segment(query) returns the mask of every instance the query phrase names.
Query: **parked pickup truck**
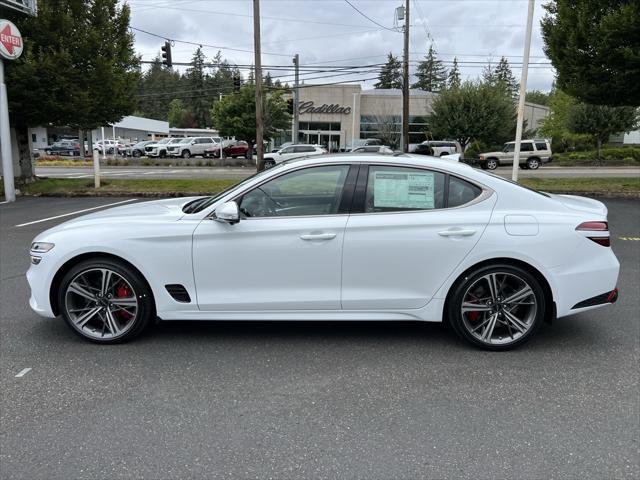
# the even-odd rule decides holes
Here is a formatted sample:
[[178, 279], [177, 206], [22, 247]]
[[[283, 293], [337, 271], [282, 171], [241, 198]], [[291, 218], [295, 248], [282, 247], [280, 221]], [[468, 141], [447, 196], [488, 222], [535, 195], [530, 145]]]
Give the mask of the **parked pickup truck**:
[[[540, 167], [544, 163], [552, 162], [552, 153], [549, 141], [542, 139], [535, 139], [533, 140], [522, 140], [519, 162], [521, 168], [534, 170]], [[507, 142], [501, 151], [481, 153], [479, 157], [480, 168], [493, 170], [502, 165], [513, 165], [515, 142]]]

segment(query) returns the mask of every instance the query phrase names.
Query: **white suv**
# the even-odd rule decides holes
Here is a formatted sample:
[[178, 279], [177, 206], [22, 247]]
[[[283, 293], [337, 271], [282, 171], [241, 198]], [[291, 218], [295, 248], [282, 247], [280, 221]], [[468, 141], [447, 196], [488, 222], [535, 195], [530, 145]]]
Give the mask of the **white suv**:
[[276, 152], [265, 154], [264, 161], [265, 168], [270, 168], [281, 162], [292, 158], [318, 155], [327, 153], [327, 150], [317, 145], [303, 144], [291, 145], [281, 149]]
[[213, 137], [190, 137], [183, 139], [178, 143], [168, 146], [167, 149], [168, 155], [176, 157], [189, 158], [193, 156], [200, 156], [204, 157], [207, 150], [218, 144]]
[[167, 150], [168, 146], [180, 142], [183, 138], [164, 138], [156, 142], [145, 145], [145, 154], [149, 157], [158, 157], [163, 158], [167, 156]]
[[438, 157], [455, 154], [457, 153], [457, 146], [455, 142], [451, 141], [424, 141], [421, 145], [427, 145], [431, 148], [432, 152], [432, 156]]
[[[550, 143], [545, 139], [535, 139], [531, 140], [521, 140], [521, 152], [519, 158], [519, 166], [524, 169], [530, 169], [534, 170], [540, 167], [541, 164], [552, 161], [552, 153]], [[481, 153], [479, 157], [480, 168], [493, 170], [502, 165], [513, 165], [514, 156], [515, 142], [506, 142], [502, 151], [498, 151]]]

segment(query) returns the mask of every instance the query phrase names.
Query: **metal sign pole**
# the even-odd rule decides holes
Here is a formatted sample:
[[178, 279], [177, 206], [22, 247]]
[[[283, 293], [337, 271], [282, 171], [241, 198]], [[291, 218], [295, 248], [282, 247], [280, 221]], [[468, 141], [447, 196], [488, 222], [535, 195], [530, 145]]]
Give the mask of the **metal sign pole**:
[[13, 162], [11, 148], [9, 123], [8, 100], [4, 78], [4, 62], [0, 57], [0, 149], [1, 147], [0, 155], [2, 159], [3, 178], [5, 198], [7, 202], [15, 202], [15, 192]]

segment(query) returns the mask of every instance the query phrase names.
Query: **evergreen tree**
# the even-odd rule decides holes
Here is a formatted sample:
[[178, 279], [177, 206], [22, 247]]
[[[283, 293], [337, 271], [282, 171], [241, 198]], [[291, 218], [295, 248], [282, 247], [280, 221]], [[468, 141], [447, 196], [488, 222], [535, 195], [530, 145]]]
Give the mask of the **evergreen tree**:
[[208, 80], [208, 76], [205, 72], [205, 58], [201, 47], [198, 47], [192, 58], [191, 65], [186, 73], [186, 77], [189, 94], [187, 103], [188, 109], [192, 112], [196, 125], [200, 128], [205, 128], [209, 122], [209, 106], [211, 105], [214, 93], [205, 91], [205, 85]]
[[272, 87], [273, 85], [273, 80], [270, 74], [270, 72], [266, 72], [268, 73], [264, 76], [263, 83], [263, 85], [266, 87]]
[[139, 84], [139, 93], [138, 110], [143, 116], [159, 120], [167, 120], [169, 104], [168, 100], [180, 90], [180, 86], [181, 78], [178, 72], [165, 68], [162, 64], [160, 57], [158, 55], [153, 61], [150, 67], [141, 77]]
[[133, 48], [133, 35], [129, 30], [130, 8], [126, 3], [119, 7], [117, 0], [60, 0], [53, 2], [38, 1], [38, 16], [30, 17], [7, 11], [7, 18], [15, 22], [24, 38], [24, 53], [18, 60], [6, 63], [6, 80], [12, 126], [16, 127], [20, 156], [21, 175], [32, 176], [31, 153], [28, 148], [28, 127], [40, 125], [65, 125], [81, 130], [87, 130], [109, 123], [114, 123], [135, 111], [137, 86], [140, 74], [138, 58]]
[[447, 87], [450, 89], [455, 89], [460, 87], [461, 83], [461, 77], [457, 61], [457, 57], [454, 57], [453, 64], [448, 76], [447, 83]]
[[503, 56], [500, 60], [493, 73], [494, 73], [493, 77], [497, 85], [502, 85], [513, 98], [517, 98], [519, 87], [519, 83], [515, 78], [511, 70], [507, 59]]
[[378, 81], [373, 87], [377, 89], [401, 89], [403, 85], [403, 81], [401, 64], [397, 57], [395, 57], [391, 52], [388, 54], [387, 63], [382, 67], [378, 77]]
[[431, 45], [425, 57], [418, 65], [416, 75], [418, 79], [417, 82], [412, 85], [412, 87], [431, 92], [436, 92], [440, 91], [446, 86], [447, 74], [446, 70], [441, 61], [437, 59], [437, 53], [433, 47], [433, 45]]
[[183, 128], [183, 122], [185, 111], [184, 106], [182, 100], [178, 99], [174, 99], [169, 102], [168, 109], [168, 113], [167, 117], [170, 127], [179, 128]]

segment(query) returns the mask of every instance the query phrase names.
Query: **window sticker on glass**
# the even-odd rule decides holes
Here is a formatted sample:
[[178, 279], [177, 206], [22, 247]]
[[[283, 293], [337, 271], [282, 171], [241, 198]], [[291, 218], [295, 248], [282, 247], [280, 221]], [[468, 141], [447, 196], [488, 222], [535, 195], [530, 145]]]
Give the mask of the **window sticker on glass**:
[[374, 207], [379, 208], [426, 209], [434, 209], [434, 172], [417, 173], [389, 172], [378, 171], [374, 173]]

